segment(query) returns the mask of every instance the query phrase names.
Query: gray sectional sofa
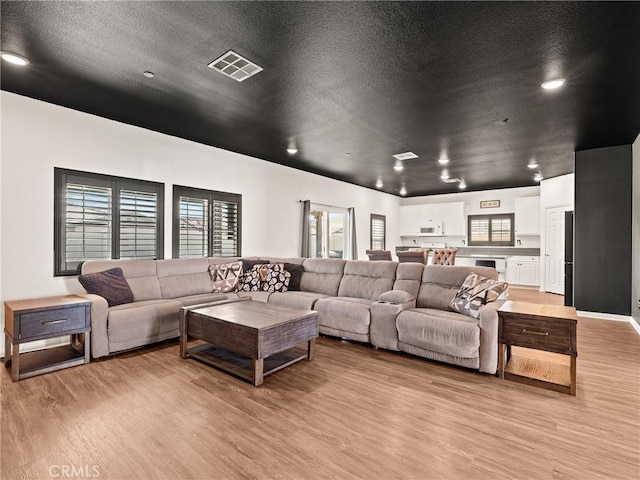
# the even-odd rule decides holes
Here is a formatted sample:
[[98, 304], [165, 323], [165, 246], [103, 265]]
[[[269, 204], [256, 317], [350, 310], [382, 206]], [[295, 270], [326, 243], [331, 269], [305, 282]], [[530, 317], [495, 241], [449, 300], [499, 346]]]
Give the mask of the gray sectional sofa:
[[485, 267], [439, 266], [387, 261], [348, 261], [336, 259], [313, 259], [260, 257], [264, 262], [302, 264], [304, 269], [300, 283], [300, 291], [270, 293], [266, 292], [212, 293], [213, 287], [208, 271], [209, 265], [231, 262], [235, 259], [213, 257], [192, 259], [86, 261], [82, 267], [82, 274], [99, 272], [120, 266], [134, 296], [134, 302], [112, 307], [99, 295], [85, 294], [92, 302], [92, 357], [97, 358], [117, 352], [179, 336], [178, 321], [181, 307], [246, 296], [255, 300], [297, 308], [313, 309], [318, 312], [319, 329], [322, 334], [368, 343], [380, 348], [404, 352], [493, 374], [497, 371], [497, 355], [498, 301], [482, 307], [479, 320], [449, 310], [448, 305], [469, 273], [473, 272], [498, 280], [496, 269]]

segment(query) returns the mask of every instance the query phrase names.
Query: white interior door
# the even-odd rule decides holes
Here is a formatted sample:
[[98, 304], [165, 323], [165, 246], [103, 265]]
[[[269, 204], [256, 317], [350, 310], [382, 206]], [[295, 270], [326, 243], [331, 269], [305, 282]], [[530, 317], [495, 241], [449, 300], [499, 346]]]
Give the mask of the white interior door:
[[546, 250], [545, 257], [545, 290], [551, 293], [564, 294], [564, 258], [565, 228], [564, 224], [566, 207], [555, 207], [546, 209], [545, 222], [545, 232], [546, 236], [545, 243]]

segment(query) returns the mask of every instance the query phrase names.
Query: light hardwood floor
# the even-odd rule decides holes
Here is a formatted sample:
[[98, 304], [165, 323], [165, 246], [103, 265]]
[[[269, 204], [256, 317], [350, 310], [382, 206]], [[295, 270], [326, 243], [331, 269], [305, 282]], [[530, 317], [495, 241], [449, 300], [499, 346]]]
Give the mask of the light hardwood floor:
[[[76, 478], [125, 479], [392, 479], [401, 478], [424, 479], [637, 479], [640, 475], [640, 337], [628, 323], [582, 318], [578, 319], [578, 391], [576, 397], [506, 381], [496, 377], [327, 337], [317, 341], [314, 361], [301, 362], [268, 377], [259, 388], [192, 360], [181, 360], [176, 342], [13, 383], [6, 368], [1, 368], [1, 479], [63, 478], [64, 468]], [[560, 304], [562, 297], [512, 288], [510, 298]]]

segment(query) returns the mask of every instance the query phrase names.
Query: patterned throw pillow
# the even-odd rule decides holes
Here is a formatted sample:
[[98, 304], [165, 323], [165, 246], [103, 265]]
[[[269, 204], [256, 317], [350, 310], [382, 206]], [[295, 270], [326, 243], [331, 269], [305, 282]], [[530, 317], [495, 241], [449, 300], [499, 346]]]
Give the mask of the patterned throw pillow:
[[259, 269], [260, 265], [257, 265], [252, 269], [243, 273], [240, 280], [237, 285], [236, 291], [243, 292], [255, 292], [260, 291], [262, 282]]
[[480, 315], [480, 310], [482, 306], [497, 299], [508, 287], [508, 283], [496, 281], [479, 275], [475, 273], [470, 273], [464, 281], [456, 295], [450, 303], [450, 308], [455, 311], [478, 319]]
[[229, 262], [231, 263], [210, 265], [208, 269], [214, 286], [213, 293], [226, 293], [235, 290], [241, 276], [243, 265], [241, 261]]
[[123, 272], [121, 268], [114, 268], [102, 272], [80, 275], [77, 279], [89, 294], [96, 294], [106, 299], [109, 307], [134, 302], [134, 297], [132, 291], [127, 281], [124, 277]]
[[267, 292], [287, 292], [291, 277], [291, 272], [286, 271], [283, 264], [267, 264], [260, 267], [262, 281], [261, 290]]

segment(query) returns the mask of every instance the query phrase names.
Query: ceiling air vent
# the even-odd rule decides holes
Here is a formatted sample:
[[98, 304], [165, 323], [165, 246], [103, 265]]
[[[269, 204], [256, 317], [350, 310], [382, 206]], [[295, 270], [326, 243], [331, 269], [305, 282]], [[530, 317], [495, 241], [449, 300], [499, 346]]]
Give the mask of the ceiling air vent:
[[241, 82], [263, 70], [263, 68], [236, 53], [232, 50], [230, 50], [210, 63], [207, 67], [214, 69], [227, 76], [239, 82]]
[[401, 153], [392, 155], [395, 159], [400, 160], [406, 160], [418, 158], [418, 157], [419, 156], [412, 152], [403, 152], [405, 153]]

